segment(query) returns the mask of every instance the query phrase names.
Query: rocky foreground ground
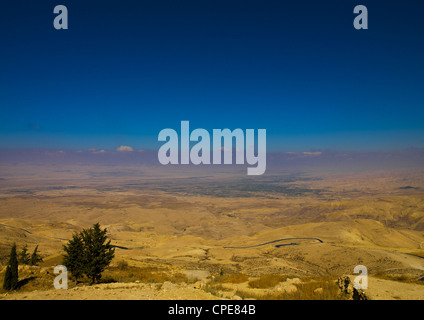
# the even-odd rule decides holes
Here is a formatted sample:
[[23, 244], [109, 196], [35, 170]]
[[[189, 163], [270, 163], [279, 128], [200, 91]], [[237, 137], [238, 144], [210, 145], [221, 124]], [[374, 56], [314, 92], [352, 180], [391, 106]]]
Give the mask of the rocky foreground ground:
[[[223, 299], [242, 300], [241, 297], [235, 294], [236, 290], [226, 290], [226, 294], [218, 296], [204, 290], [202, 282], [198, 282], [193, 284], [164, 282], [163, 284], [127, 283], [114, 283], [75, 287], [67, 290], [58, 290], [54, 289], [46, 290], [38, 290], [27, 292], [19, 292], [3, 293], [0, 299], [9, 300], [212, 300]], [[377, 300], [424, 300], [424, 285], [387, 280], [370, 277], [368, 290], [362, 290], [360, 299]], [[287, 279], [289, 280], [281, 283], [272, 290], [275, 291], [285, 291], [290, 294], [296, 292], [296, 286], [294, 285], [300, 281], [299, 279]], [[347, 299], [357, 299], [358, 295], [353, 288], [352, 282], [343, 282], [341, 277], [338, 282], [343, 283], [340, 290], [346, 294]], [[325, 289], [318, 287], [315, 291], [318, 299]], [[233, 289], [238, 289], [235, 285]]]

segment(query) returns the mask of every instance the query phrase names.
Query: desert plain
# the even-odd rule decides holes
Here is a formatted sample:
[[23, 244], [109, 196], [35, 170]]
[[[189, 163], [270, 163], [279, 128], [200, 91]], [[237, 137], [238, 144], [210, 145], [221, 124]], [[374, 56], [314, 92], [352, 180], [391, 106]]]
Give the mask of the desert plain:
[[[264, 176], [246, 176], [245, 169], [231, 167], [189, 168], [135, 165], [37, 164], [2, 163], [0, 170], [0, 282], [2, 282], [10, 248], [14, 242], [20, 250], [26, 244], [30, 251], [37, 245], [43, 261], [38, 267], [20, 266], [21, 287], [15, 292], [2, 292], [1, 299], [337, 299], [343, 297], [336, 291], [335, 283], [340, 277], [348, 276], [354, 279], [354, 268], [359, 265], [366, 266], [368, 274], [367, 299], [424, 299], [424, 169], [373, 168], [369, 170], [268, 170]], [[115, 257], [104, 273], [101, 282], [91, 286], [83, 282], [76, 284], [70, 279], [68, 290], [54, 290], [52, 268], [62, 263], [63, 247], [74, 233], [98, 223], [106, 229], [115, 249]]]

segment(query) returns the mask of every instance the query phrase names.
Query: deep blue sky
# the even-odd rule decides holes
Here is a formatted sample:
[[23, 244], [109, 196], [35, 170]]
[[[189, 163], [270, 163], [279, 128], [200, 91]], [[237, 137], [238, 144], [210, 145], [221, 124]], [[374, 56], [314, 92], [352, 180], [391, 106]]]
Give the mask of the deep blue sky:
[[[424, 6], [421, 1], [350, 1], [346, 0], [254, 1], [213, 0], [87, 1], [33, 1], [5, 0], [0, 3], [0, 148], [114, 149], [121, 145], [129, 145], [135, 148], [156, 148], [159, 130], [169, 127], [178, 129], [181, 120], [189, 120], [192, 128], [267, 129], [268, 150], [305, 151], [315, 149], [376, 150], [424, 147]], [[367, 5], [369, 12], [369, 30], [358, 31], [353, 28], [353, 8], [358, 4]], [[53, 29], [53, 8], [60, 4], [67, 5], [69, 12], [69, 30]]]

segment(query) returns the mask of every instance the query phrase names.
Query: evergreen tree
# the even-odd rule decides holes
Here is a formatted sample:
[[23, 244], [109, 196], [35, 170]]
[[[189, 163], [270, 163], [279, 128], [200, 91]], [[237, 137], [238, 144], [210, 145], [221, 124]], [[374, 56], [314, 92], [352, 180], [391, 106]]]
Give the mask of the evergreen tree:
[[69, 241], [67, 245], [64, 246], [64, 250], [65, 252], [62, 263], [73, 276], [76, 282], [83, 276], [85, 263], [84, 258], [84, 244], [82, 240], [81, 234], [75, 233], [73, 236], [72, 240]]
[[38, 263], [43, 261], [43, 260], [39, 254], [37, 253], [38, 249], [38, 245], [37, 245], [34, 250], [31, 256], [30, 261], [30, 265], [34, 266], [37, 265], [38, 265]]
[[21, 253], [20, 251], [18, 262], [21, 264], [26, 265], [30, 264], [30, 257], [27, 251], [27, 245], [25, 245], [22, 249]]
[[101, 274], [105, 268], [109, 265], [111, 261], [114, 257], [114, 249], [111, 245], [107, 237], [107, 229], [101, 230], [100, 226], [97, 222], [93, 227], [87, 230], [83, 230], [81, 234], [82, 240], [84, 244], [84, 262], [85, 260], [84, 272], [90, 280], [92, 284], [101, 279]]
[[8, 291], [17, 289], [18, 285], [18, 262], [16, 248], [16, 244], [13, 244], [9, 258], [9, 259], [6, 270], [3, 286], [4, 289]]
[[12, 274], [11, 269], [9, 265], [7, 265], [5, 274], [4, 279], [3, 285], [3, 289], [7, 291], [12, 290]]

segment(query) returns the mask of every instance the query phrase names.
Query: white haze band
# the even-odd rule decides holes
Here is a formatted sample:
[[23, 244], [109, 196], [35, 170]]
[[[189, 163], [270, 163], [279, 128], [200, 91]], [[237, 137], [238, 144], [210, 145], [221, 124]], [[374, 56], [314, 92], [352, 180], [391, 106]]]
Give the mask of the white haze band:
[[[213, 129], [212, 146], [212, 164], [222, 164], [222, 151], [224, 154], [223, 164], [233, 164], [233, 151], [235, 154], [236, 164], [244, 164], [246, 159], [247, 164], [257, 167], [247, 167], [247, 175], [262, 175], [266, 169], [266, 129], [258, 129], [258, 134], [257, 157], [255, 154], [255, 129], [246, 129], [246, 136], [242, 129], [235, 129], [232, 131], [228, 129]], [[158, 154], [158, 160], [162, 165], [175, 164], [179, 164], [180, 159], [182, 164], [190, 164], [190, 162], [195, 165], [204, 164], [211, 164], [211, 139], [208, 131], [200, 128], [193, 130], [190, 135], [189, 121], [181, 121], [181, 138], [180, 142], [178, 134], [175, 130], [167, 128], [160, 131], [158, 137], [158, 141], [165, 142], [159, 149]], [[193, 146], [190, 150], [190, 142], [198, 142]], [[235, 148], [233, 148], [233, 137], [236, 142]], [[179, 156], [179, 145], [181, 148], [181, 158]], [[224, 140], [224, 144], [222, 146], [222, 140]]]

